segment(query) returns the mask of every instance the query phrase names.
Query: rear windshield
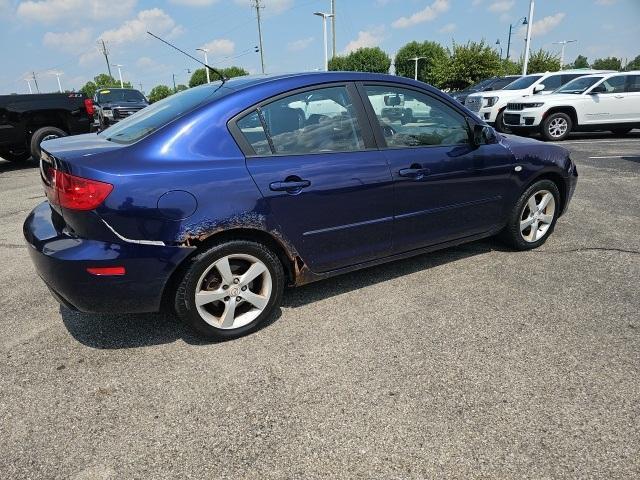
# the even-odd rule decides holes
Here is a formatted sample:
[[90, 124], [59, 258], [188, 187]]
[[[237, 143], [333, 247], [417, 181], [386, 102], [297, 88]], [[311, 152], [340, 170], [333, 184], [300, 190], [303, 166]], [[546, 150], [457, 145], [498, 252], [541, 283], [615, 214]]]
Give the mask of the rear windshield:
[[99, 136], [115, 143], [128, 144], [135, 142], [157, 130], [174, 120], [194, 109], [200, 105], [213, 99], [228, 94], [230, 90], [222, 87], [221, 82], [217, 82], [185, 90], [152, 104], [127, 118], [122, 120], [100, 133]]
[[585, 91], [604, 77], [583, 77], [575, 79], [569, 82], [555, 91], [554, 93], [560, 93], [581, 94], [585, 92]]
[[143, 95], [139, 91], [135, 90], [116, 90], [105, 89], [98, 91], [98, 103], [127, 102], [142, 102], [146, 101]]
[[540, 75], [533, 75], [529, 76], [525, 76], [515, 81], [503, 88], [503, 90], [518, 90], [525, 89], [529, 87], [538, 80], [543, 77]]

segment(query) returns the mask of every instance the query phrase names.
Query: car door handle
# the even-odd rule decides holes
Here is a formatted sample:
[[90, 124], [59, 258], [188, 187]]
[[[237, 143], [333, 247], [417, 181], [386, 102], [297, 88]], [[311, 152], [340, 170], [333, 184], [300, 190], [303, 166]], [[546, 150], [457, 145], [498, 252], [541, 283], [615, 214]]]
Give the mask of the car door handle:
[[625, 97], [624, 95], [618, 94], [616, 95], [614, 95], [614, 97], [620, 99], [624, 99]]
[[403, 177], [411, 178], [415, 179], [419, 179], [430, 173], [430, 169], [426, 168], [411, 166], [413, 167], [401, 169], [399, 171], [399, 175]]
[[298, 191], [311, 185], [311, 182], [307, 180], [297, 180], [293, 181], [286, 181], [272, 182], [269, 186], [270, 190], [275, 191]]

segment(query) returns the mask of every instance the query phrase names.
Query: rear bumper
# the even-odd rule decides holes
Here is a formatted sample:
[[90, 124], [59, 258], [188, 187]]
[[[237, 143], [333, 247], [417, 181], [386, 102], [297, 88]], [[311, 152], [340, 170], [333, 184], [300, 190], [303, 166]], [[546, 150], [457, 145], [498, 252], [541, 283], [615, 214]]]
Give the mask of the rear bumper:
[[566, 179], [566, 197], [561, 214], [562, 215], [567, 212], [570, 202], [575, 192], [577, 184], [578, 178], [578, 173], [576, 165], [572, 161], [572, 167], [568, 177]]
[[[170, 246], [143, 245], [132, 243], [112, 243], [78, 238], [56, 228], [48, 202], [43, 202], [32, 211], [24, 222], [23, 231], [29, 253], [39, 275], [52, 291], [56, 299], [67, 306], [84, 312], [107, 313], [134, 313], [159, 311], [165, 286], [178, 265], [191, 253], [192, 249]], [[124, 266], [126, 273], [121, 276], [98, 276], [88, 273], [87, 267]]]

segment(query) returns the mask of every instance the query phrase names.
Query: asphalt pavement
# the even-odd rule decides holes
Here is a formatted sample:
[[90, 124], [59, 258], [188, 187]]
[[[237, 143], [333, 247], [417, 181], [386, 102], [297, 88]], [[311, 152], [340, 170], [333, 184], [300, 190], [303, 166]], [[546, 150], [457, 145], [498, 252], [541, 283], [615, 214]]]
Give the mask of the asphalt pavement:
[[573, 202], [548, 242], [540, 249], [524, 253], [510, 251], [495, 241], [479, 242], [357, 272], [287, 291], [277, 320], [254, 334], [228, 343], [203, 343], [170, 315], [85, 315], [60, 308], [35, 273], [22, 240], [21, 225], [29, 210], [44, 198], [35, 163], [19, 167], [0, 160], [0, 313], [0, 478], [69, 478], [73, 479], [176, 478], [282, 479], [339, 478], [411, 479], [434, 478], [572, 478], [623, 479], [640, 478], [640, 269], [640, 131], [627, 136], [577, 135], [565, 142], [578, 166], [579, 182]]

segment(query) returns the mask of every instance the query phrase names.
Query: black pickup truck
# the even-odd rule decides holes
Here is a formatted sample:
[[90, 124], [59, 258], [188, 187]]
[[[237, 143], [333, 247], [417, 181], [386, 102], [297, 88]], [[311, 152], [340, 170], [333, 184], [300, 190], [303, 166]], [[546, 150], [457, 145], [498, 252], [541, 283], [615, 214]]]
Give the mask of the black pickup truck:
[[40, 143], [45, 140], [70, 135], [88, 133], [92, 130], [94, 110], [93, 101], [80, 93], [53, 93], [49, 94], [0, 95], [0, 157], [10, 161], [17, 162], [27, 160], [30, 156], [39, 161], [40, 153]]

